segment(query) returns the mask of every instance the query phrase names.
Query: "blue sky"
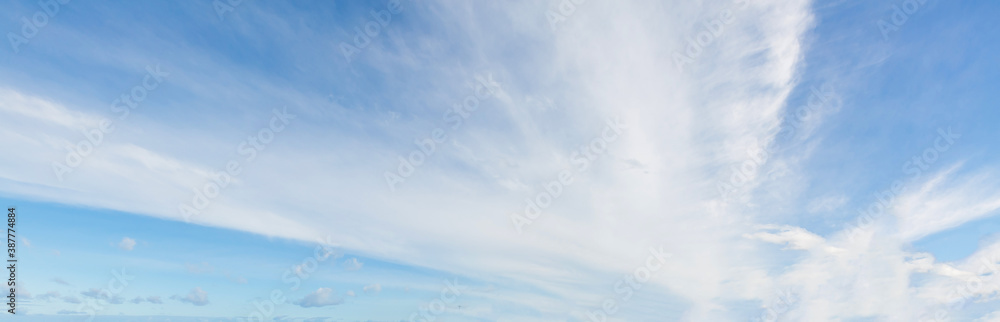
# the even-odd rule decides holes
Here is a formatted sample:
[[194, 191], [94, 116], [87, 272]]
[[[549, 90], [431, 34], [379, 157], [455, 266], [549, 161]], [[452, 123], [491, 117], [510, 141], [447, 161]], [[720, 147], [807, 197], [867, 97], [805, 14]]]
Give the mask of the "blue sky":
[[281, 3], [256, 1], [98, 2], [6, 1], [0, 19], [7, 41], [0, 55], [0, 202], [19, 211], [18, 319], [81, 321], [93, 314], [102, 320], [273, 320], [390, 321], [1000, 321], [1000, 280], [991, 279], [1000, 263], [999, 109], [1000, 55], [999, 4], [991, 1], [518, 1], [501, 3], [361, 1]]

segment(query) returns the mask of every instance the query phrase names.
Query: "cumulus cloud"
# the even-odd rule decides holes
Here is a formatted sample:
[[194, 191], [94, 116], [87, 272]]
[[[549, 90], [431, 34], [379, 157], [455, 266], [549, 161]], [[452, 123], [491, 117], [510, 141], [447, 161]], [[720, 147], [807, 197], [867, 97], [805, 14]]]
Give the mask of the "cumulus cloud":
[[129, 251], [133, 250], [137, 242], [133, 239], [128, 237], [124, 237], [118, 244], [118, 247], [123, 250]]
[[315, 291], [307, 295], [303, 298], [293, 303], [305, 308], [337, 305], [343, 303], [343, 299], [335, 296], [331, 288], [320, 288]]
[[92, 288], [85, 291], [81, 292], [81, 296], [82, 295], [89, 298], [107, 301], [108, 303], [115, 304], [122, 304], [125, 300], [121, 297], [117, 295], [112, 296], [112, 295], [109, 291], [102, 289]]
[[171, 299], [190, 304], [197, 306], [203, 306], [209, 304], [209, 300], [206, 292], [199, 287], [194, 288], [187, 295], [182, 297], [177, 295], [172, 296]]
[[150, 296], [146, 297], [136, 296], [136, 297], [128, 301], [129, 302], [135, 304], [140, 304], [148, 302], [148, 303], [155, 304], [162, 304], [162, 301], [159, 296]]
[[366, 293], [371, 294], [378, 294], [382, 289], [382, 287], [377, 283], [369, 285], [363, 287], [363, 291]]
[[363, 263], [359, 262], [357, 258], [351, 258], [344, 261], [343, 264], [345, 270], [352, 271], [361, 269], [363, 265]]
[[102, 299], [107, 298], [110, 296], [110, 292], [103, 290], [95, 288], [91, 288], [91, 289], [81, 292], [81, 295], [92, 298], [97, 299]]

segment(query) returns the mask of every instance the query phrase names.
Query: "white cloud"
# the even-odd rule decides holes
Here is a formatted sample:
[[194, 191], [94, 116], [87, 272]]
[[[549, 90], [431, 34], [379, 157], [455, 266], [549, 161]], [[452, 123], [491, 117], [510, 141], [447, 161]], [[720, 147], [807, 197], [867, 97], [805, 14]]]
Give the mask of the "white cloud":
[[358, 270], [362, 268], [363, 264], [356, 259], [358, 258], [351, 258], [349, 259], [344, 261], [343, 264], [345, 270], [352, 271]]
[[118, 244], [118, 247], [123, 250], [129, 251], [133, 250], [137, 242], [133, 239], [128, 237], [124, 237]]
[[1000, 322], [1000, 311], [995, 311], [981, 317], [975, 320], [974, 322]]
[[750, 234], [745, 234], [744, 237], [750, 238], [772, 243], [783, 244], [787, 244], [790, 249], [803, 250], [807, 250], [812, 249], [825, 243], [825, 240], [821, 237], [798, 227], [786, 226], [781, 226], [765, 225], [758, 227], [763, 230], [768, 230], [777, 231], [777, 233], [761, 232]]
[[[706, 20], [716, 18], [730, 3], [675, 2], [585, 3], [554, 33], [544, 20], [547, 3], [527, 1], [504, 8], [485, 4], [413, 5], [412, 12], [450, 21], [458, 32], [452, 35], [477, 54], [441, 64], [436, 47], [405, 47], [398, 53], [371, 47], [365, 52], [374, 69], [436, 66], [409, 90], [422, 95], [396, 99], [446, 108], [468, 96], [475, 73], [491, 73], [503, 88], [470, 117], [395, 193], [388, 190], [382, 172], [397, 168], [397, 157], [413, 149], [377, 139], [337, 139], [301, 148], [280, 142], [315, 142], [315, 137], [356, 138], [357, 131], [292, 123], [300, 130], [283, 132], [238, 180], [255, 183], [225, 190], [193, 223], [309, 241], [332, 236], [338, 244], [360, 255], [457, 274], [474, 274], [494, 283], [510, 281], [521, 283], [493, 297], [553, 315], [574, 310], [577, 304], [599, 301], [606, 293], [591, 286], [611, 283], [644, 259], [643, 251], [653, 245], [685, 245], [667, 249], [681, 265], [666, 268], [652, 284], [682, 293], [694, 306], [688, 320], [712, 320], [720, 301], [761, 297], [752, 290], [732, 291], [722, 288], [739, 275], [727, 269], [754, 257], [728, 248], [749, 230], [713, 228], [723, 211], [708, 210], [703, 201], [714, 197], [714, 188], [703, 189], [695, 183], [715, 181], [717, 169], [745, 159], [743, 137], [767, 138], [778, 122], [800, 62], [802, 37], [811, 22], [809, 1], [753, 1], [696, 62], [681, 73], [670, 58]], [[38, 198], [181, 220], [177, 204], [191, 200], [191, 189], [207, 182], [204, 174], [220, 169], [216, 158], [184, 151], [230, 151], [238, 144], [225, 138], [246, 136], [236, 131], [188, 134], [177, 125], [132, 118], [113, 135], [128, 144], [109, 141], [64, 183], [45, 171], [0, 174], [12, 182], [32, 183], [34, 187], [0, 186], [0, 190]], [[178, 60], [174, 66], [177, 75], [188, 75], [199, 84], [174, 84], [202, 94], [239, 93], [239, 97], [298, 102], [292, 112], [307, 115], [317, 98], [269, 82], [269, 78], [236, 70], [199, 70], [210, 65], [194, 54], [197, 68]], [[571, 153], [601, 134], [606, 118], [620, 116], [628, 127], [600, 158], [593, 161], [522, 236], [516, 233], [508, 215], [524, 208], [523, 201], [567, 169], [574, 169]], [[4, 161], [4, 169], [34, 169], [62, 158], [65, 130], [17, 125], [12, 131], [22, 134], [0, 143], [0, 149], [39, 152]], [[369, 129], [406, 143], [440, 125], [442, 110], [431, 110], [432, 118], [397, 118], [391, 127]], [[214, 84], [216, 75], [238, 75], [255, 89], [198, 90], [202, 84]], [[378, 125], [372, 116], [346, 110], [330, 121]], [[495, 47], [515, 40], [551, 44], [532, 50]], [[414, 44], [437, 44], [430, 34], [408, 33]], [[291, 187], [277, 183], [291, 177], [302, 179]], [[545, 297], [517, 290], [545, 289]], [[509, 51], [516, 50], [525, 57], [510, 58]], [[463, 69], [460, 65], [485, 67], [480, 70]], [[581, 268], [567, 274], [564, 265]], [[282, 207], [294, 201], [296, 210]]]
[[374, 294], [376, 295], [381, 292], [382, 288], [379, 283], [374, 283], [376, 284], [367, 285], [363, 287], [363, 291], [366, 293], [370, 294]]
[[206, 292], [199, 287], [194, 288], [187, 295], [182, 297], [175, 295], [170, 298], [185, 303], [191, 304], [197, 306], [204, 306], [210, 303]]
[[112, 295], [109, 291], [102, 289], [92, 288], [88, 290], [80, 293], [85, 297], [97, 300], [102, 300], [112, 304], [120, 304], [125, 302], [124, 298], [120, 296], [116, 295]]
[[99, 299], [109, 298], [109, 293], [100, 289], [92, 288], [88, 290], [80, 293], [83, 295], [90, 298]]
[[[973, 276], [976, 268], [967, 263], [939, 263], [925, 254], [906, 252], [905, 242], [991, 214], [997, 207], [992, 176], [928, 182], [912, 189], [897, 202], [898, 225], [880, 221], [879, 230], [860, 240], [849, 240], [843, 231], [827, 236], [786, 224], [752, 192], [767, 183], [789, 192], [809, 178], [796, 177], [797, 164], [806, 154], [773, 157], [761, 171], [753, 173], [732, 204], [719, 199], [712, 183], [728, 180], [726, 169], [747, 159], [748, 142], [772, 141], [802, 67], [803, 45], [812, 22], [812, 1], [761, 0], [735, 11], [735, 21], [681, 73], [671, 60], [707, 22], [731, 7], [732, 2], [585, 2], [554, 33], [539, 13], [547, 12], [549, 3], [526, 1], [504, 8], [473, 2], [454, 5], [414, 4], [411, 13], [449, 22], [459, 43], [475, 54], [441, 63], [438, 35], [412, 32], [398, 51], [371, 47], [365, 52], [373, 68], [380, 71], [417, 66], [430, 71], [405, 92], [418, 94], [387, 103], [422, 103], [412, 117], [392, 118], [392, 126], [376, 127], [383, 118], [336, 107], [313, 116], [329, 122], [358, 124], [347, 129], [303, 123], [299, 130], [286, 132], [234, 183], [241, 188], [224, 190], [194, 223], [308, 241], [329, 237], [359, 255], [512, 285], [488, 294], [490, 300], [535, 309], [551, 321], [584, 305], [597, 305], [611, 291], [593, 286], [611, 284], [643, 262], [647, 247], [664, 245], [678, 264], [665, 266], [643, 291], [664, 290], [690, 306], [682, 321], [734, 320], [743, 318], [723, 309], [727, 303], [770, 300], [776, 290], [792, 289], [800, 299], [785, 314], [789, 320], [828, 320], [876, 316], [916, 317], [913, 308], [938, 303], [945, 284]], [[100, 116], [77, 111], [88, 107], [65, 105], [15, 90], [0, 91], [0, 118], [15, 121], [0, 130], [0, 151], [23, 151], [0, 162], [0, 191], [27, 198], [112, 209], [181, 221], [177, 205], [191, 200], [191, 188], [207, 183], [206, 174], [219, 169], [218, 158], [185, 151], [231, 151], [245, 133], [230, 129], [186, 134], [188, 126], [134, 119], [64, 183], [41, 165], [63, 158], [65, 145], [77, 139], [76, 128], [94, 123]], [[302, 122], [325, 99], [274, 84], [267, 77], [229, 66], [200, 71], [209, 62], [194, 54], [176, 61], [177, 74], [192, 77], [186, 86], [208, 103], [226, 93], [240, 100], [291, 101]], [[395, 192], [389, 192], [382, 175], [398, 166], [397, 156], [411, 151], [410, 142], [440, 125], [441, 106], [448, 107], [470, 94], [467, 86], [476, 71], [457, 66], [484, 66], [504, 88], [481, 107]], [[626, 133], [580, 173], [522, 234], [517, 234], [509, 218], [564, 169], [573, 169], [572, 152], [601, 134], [605, 118], [621, 116], [627, 125]], [[756, 241], [785, 245], [786, 250], [809, 250], [781, 270], [775, 270], [774, 251]], [[847, 198], [834, 193], [806, 204], [807, 212], [835, 212], [843, 208]], [[320, 288], [300, 303], [335, 303], [331, 289]], [[931, 272], [935, 277], [927, 286], [911, 290], [912, 272]], [[198, 287], [180, 301], [202, 306], [208, 303], [207, 294]], [[505, 46], [515, 40], [546, 45], [530, 50]], [[213, 83], [246, 83], [249, 88], [198, 88]], [[136, 242], [126, 237], [118, 246], [131, 251]], [[346, 269], [363, 266], [354, 258], [342, 263]], [[382, 287], [373, 283], [362, 290], [376, 294]], [[359, 130], [390, 139], [358, 137]], [[217, 82], [228, 74], [241, 82]], [[298, 178], [295, 186], [284, 184], [287, 178]]]
[[343, 299], [337, 297], [333, 295], [333, 290], [329, 288], [320, 288], [297, 301], [293, 303], [305, 308], [316, 307], [320, 307], [336, 305], [343, 303]]
[[1000, 178], [990, 172], [983, 171], [962, 175], [956, 174], [962, 165], [958, 164], [945, 169], [903, 192], [893, 204], [891, 211], [898, 221], [900, 238], [909, 241], [915, 240], [933, 233], [956, 227], [964, 223], [996, 213], [1000, 206]]

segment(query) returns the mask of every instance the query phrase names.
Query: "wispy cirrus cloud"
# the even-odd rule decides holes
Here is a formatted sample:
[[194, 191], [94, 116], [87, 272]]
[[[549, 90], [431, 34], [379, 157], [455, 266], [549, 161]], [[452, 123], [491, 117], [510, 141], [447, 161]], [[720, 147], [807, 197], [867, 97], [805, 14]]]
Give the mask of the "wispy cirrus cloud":
[[[731, 303], [773, 303], [775, 293], [795, 294], [796, 301], [780, 300], [784, 319], [821, 320], [880, 317], [919, 318], [915, 308], [941, 304], [943, 285], [976, 275], [966, 262], [938, 262], [932, 255], [907, 248], [910, 242], [996, 213], [997, 188], [989, 171], [938, 172], [930, 179], [907, 183], [887, 214], [859, 239], [840, 229], [862, 202], [852, 189], [833, 189], [818, 183], [821, 171], [849, 175], [854, 169], [809, 168], [826, 159], [843, 162], [861, 154], [856, 146], [825, 155], [831, 135], [826, 122], [846, 123], [882, 115], [839, 115], [833, 112], [860, 110], [850, 102], [807, 116], [796, 115], [809, 98], [797, 98], [813, 65], [805, 61], [818, 11], [829, 6], [807, 1], [729, 1], [541, 2], [485, 3], [406, 3], [403, 13], [348, 63], [313, 45], [343, 43], [366, 18], [332, 26], [307, 15], [285, 17], [286, 3], [244, 5], [227, 16], [225, 33], [211, 35], [269, 49], [267, 59], [230, 59], [194, 36], [164, 25], [127, 23], [142, 16], [121, 16], [122, 36], [142, 35], [128, 44], [73, 28], [47, 30], [53, 35], [72, 35], [50, 49], [90, 63], [42, 81], [0, 83], [0, 119], [15, 121], [0, 128], [0, 150], [20, 152], [0, 161], [0, 192], [21, 198], [114, 210], [172, 220], [183, 220], [177, 206], [199, 191], [240, 151], [241, 143], [268, 123], [272, 109], [284, 105], [302, 118], [265, 149], [255, 149], [254, 160], [192, 223], [310, 242], [326, 236], [358, 256], [339, 263], [352, 274], [368, 273], [379, 260], [414, 268], [475, 278], [498, 288], [468, 296], [491, 302], [490, 309], [470, 309], [486, 319], [535, 320], [581, 319], [616, 294], [612, 285], [644, 262], [648, 246], [664, 245], [673, 256], [635, 295], [666, 299], [685, 308], [663, 312], [660, 303], [633, 300], [616, 318], [627, 320], [662, 319], [691, 321], [736, 320], [760, 313]], [[66, 181], [58, 181], [49, 165], [66, 157], [66, 146], [78, 143], [84, 130], [112, 117], [109, 98], [135, 86], [131, 83], [153, 59], [170, 68], [171, 78], [124, 123]], [[787, 144], [745, 173], [741, 189], [725, 199], [718, 195], [717, 183], [729, 181], [732, 169], [759, 155], [747, 147]], [[331, 288], [320, 288], [297, 301], [301, 308], [341, 304]], [[403, 185], [387, 188], [384, 173], [401, 165], [402, 160], [420, 164]], [[509, 214], [544, 202], [529, 230], [519, 235]], [[78, 89], [61, 80], [100, 74], [115, 86]], [[360, 282], [367, 294], [409, 285], [396, 279]], [[209, 305], [207, 291], [197, 288], [171, 299], [197, 306]], [[487, 101], [476, 97], [478, 75], [489, 75], [497, 90]], [[612, 144], [603, 138], [608, 118], [620, 118], [624, 131]], [[14, 57], [19, 60], [0, 69], [14, 71], [43, 54]], [[933, 274], [927, 285], [911, 286], [915, 274]], [[675, 52], [689, 55], [681, 70], [672, 58]], [[868, 130], [847, 129], [844, 137], [872, 135]], [[136, 241], [126, 237], [116, 246], [132, 251]], [[863, 59], [883, 62], [887, 56], [877, 50]], [[300, 275], [309, 268], [296, 262], [289, 272]], [[830, 78], [836, 96], [846, 81]], [[548, 12], [565, 16], [553, 29]], [[210, 268], [192, 264], [191, 273], [213, 272]], [[206, 15], [218, 23], [215, 11], [189, 16], [191, 20]], [[856, 174], [867, 184], [875, 169]], [[203, 9], [180, 5], [177, 10], [196, 13]], [[563, 2], [573, 4], [571, 14], [560, 10]], [[916, 141], [908, 135], [891, 143]], [[791, 127], [796, 135], [780, 137]]]

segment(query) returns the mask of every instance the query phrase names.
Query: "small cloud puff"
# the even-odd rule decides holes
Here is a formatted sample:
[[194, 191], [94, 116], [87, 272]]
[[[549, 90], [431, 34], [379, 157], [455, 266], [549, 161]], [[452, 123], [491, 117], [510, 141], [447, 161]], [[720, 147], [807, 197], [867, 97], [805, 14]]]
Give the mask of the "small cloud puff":
[[319, 288], [314, 292], [310, 293], [300, 300], [293, 303], [304, 308], [329, 306], [336, 305], [343, 303], [343, 299], [333, 296], [333, 290], [329, 288]]
[[118, 245], [119, 248], [123, 250], [129, 251], [133, 250], [135, 245], [136, 245], [136, 241], [133, 239], [128, 237], [124, 237]]
[[382, 289], [380, 285], [381, 284], [375, 283], [377, 284], [368, 285], [363, 288], [363, 292], [370, 294], [378, 294], [381, 290]]
[[353, 271], [361, 269], [363, 265], [364, 264], [360, 262], [355, 258], [351, 258], [349, 259], [344, 261], [343, 264], [344, 268], [349, 271]]
[[175, 295], [170, 298], [184, 303], [191, 304], [197, 306], [202, 306], [206, 305], [210, 302], [207, 297], [207, 293], [199, 287], [195, 287], [197, 288], [191, 290], [188, 295], [182, 297]]

